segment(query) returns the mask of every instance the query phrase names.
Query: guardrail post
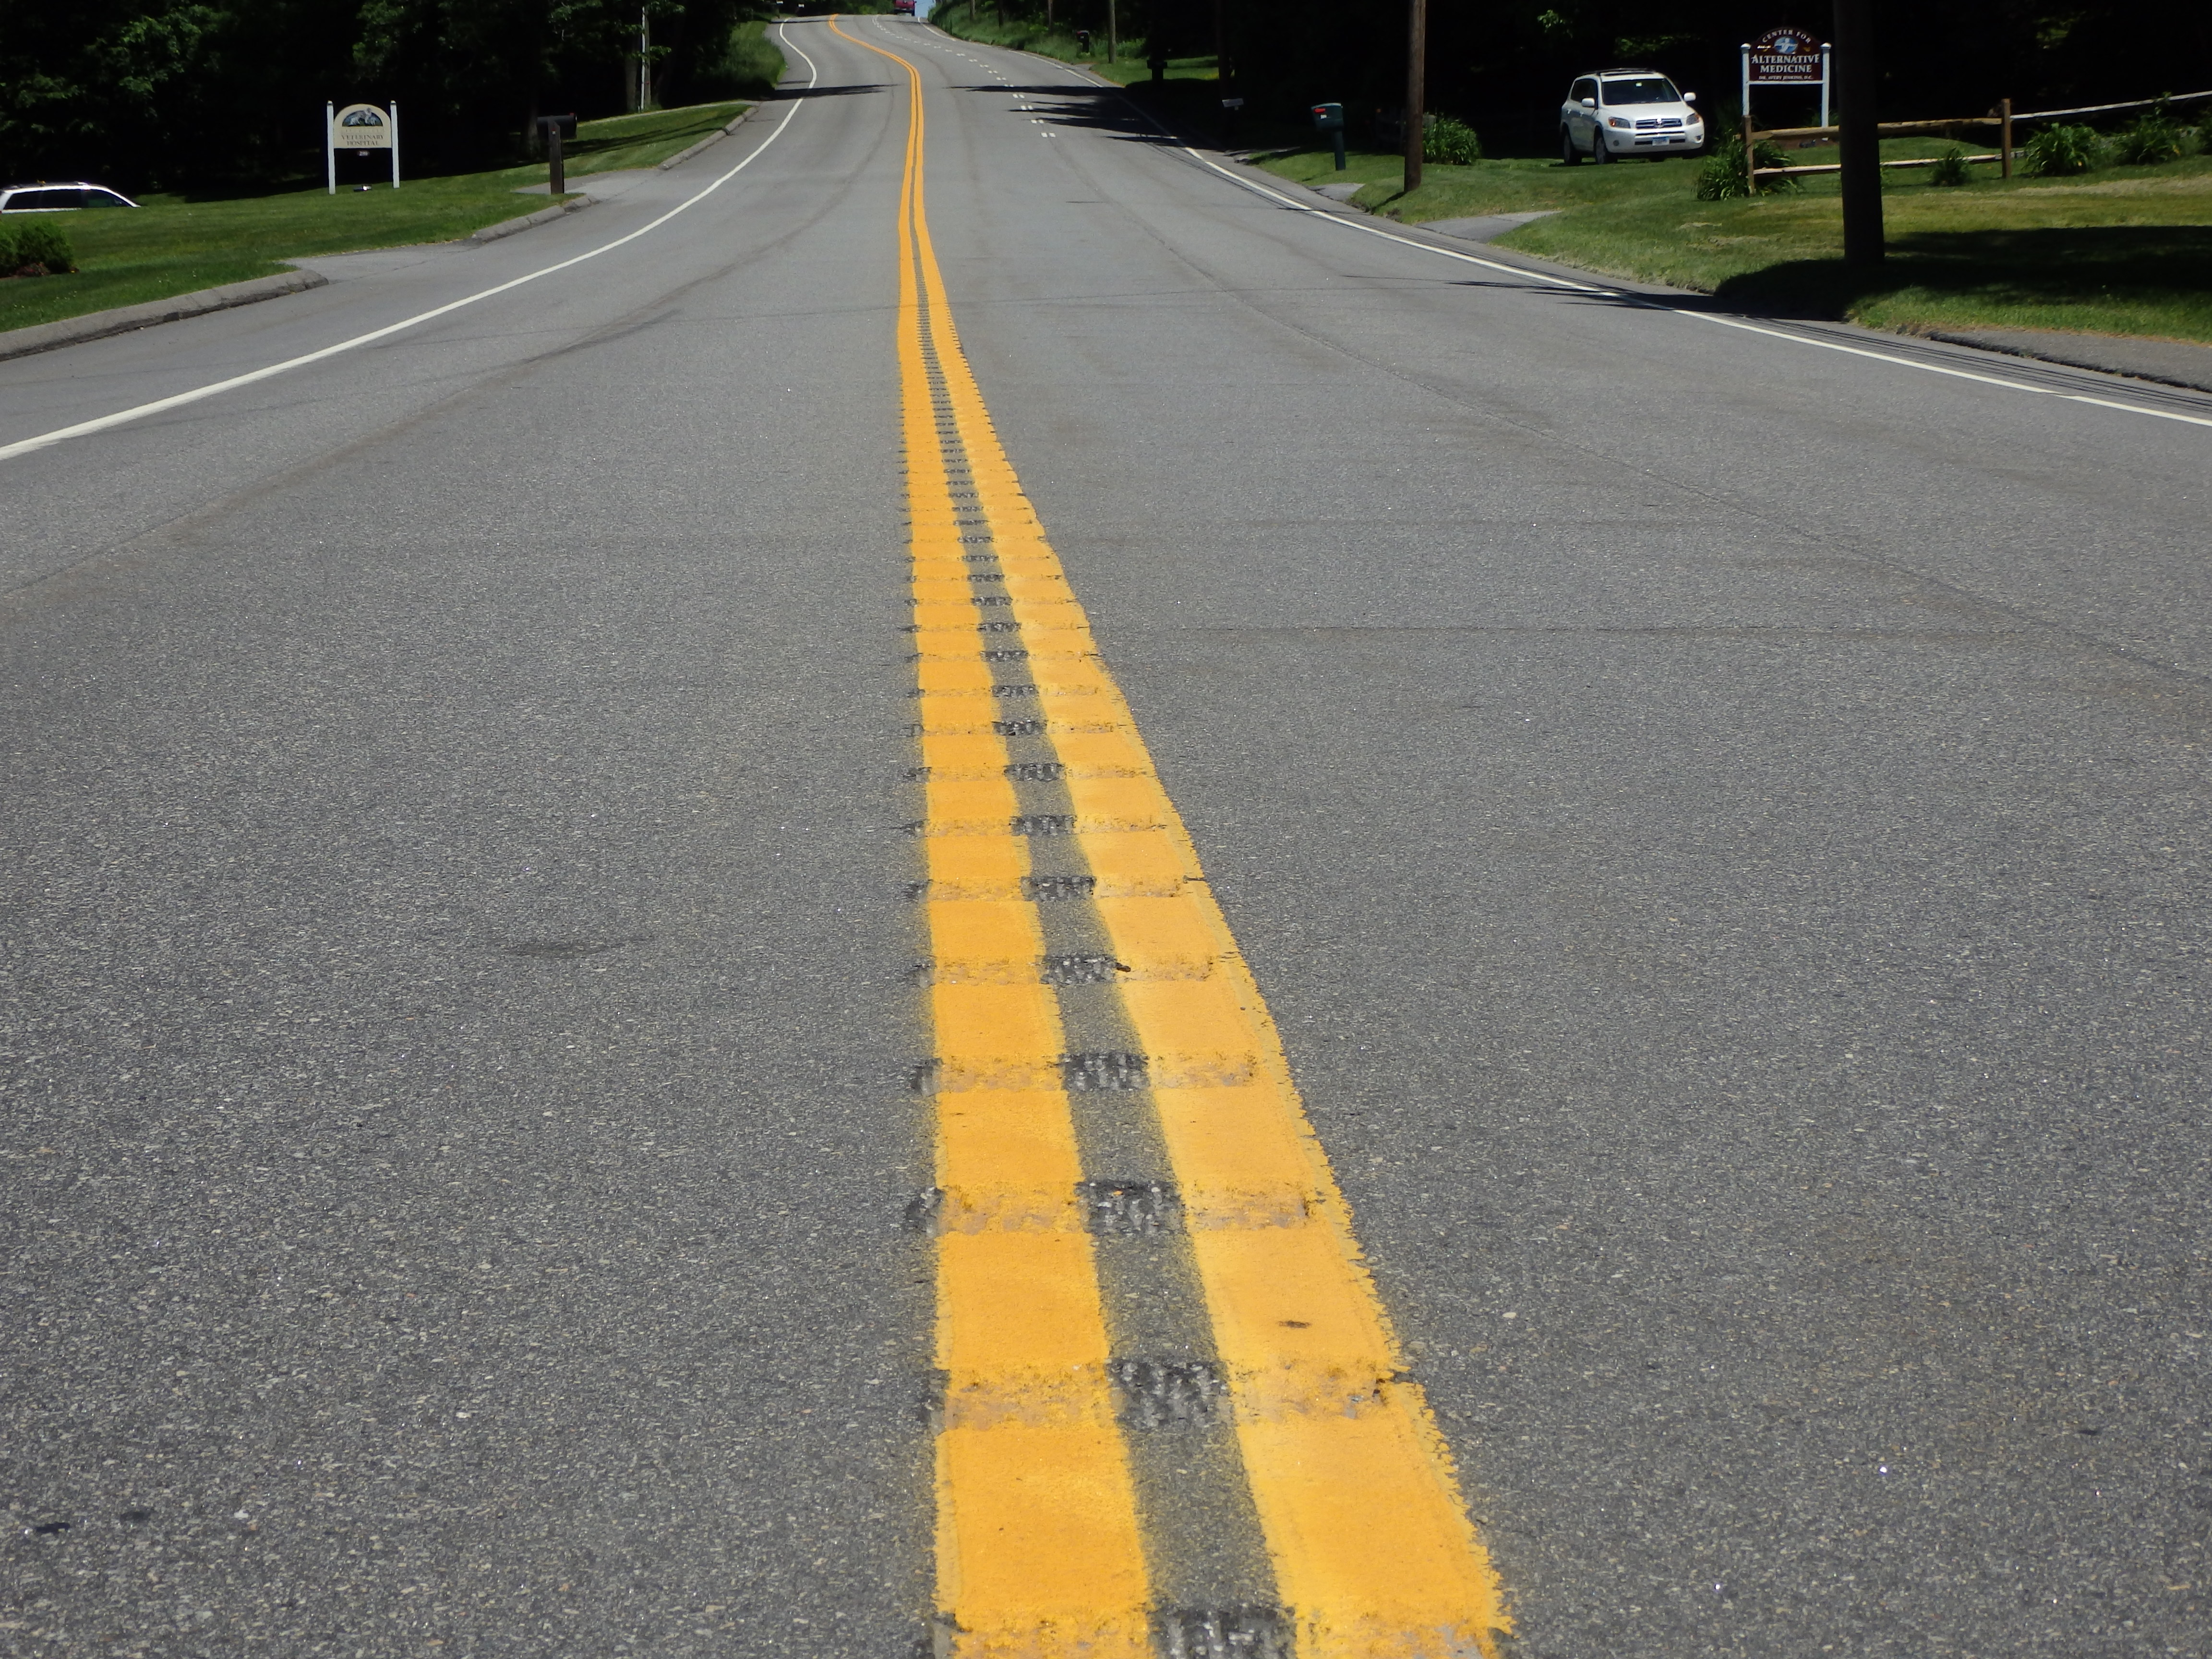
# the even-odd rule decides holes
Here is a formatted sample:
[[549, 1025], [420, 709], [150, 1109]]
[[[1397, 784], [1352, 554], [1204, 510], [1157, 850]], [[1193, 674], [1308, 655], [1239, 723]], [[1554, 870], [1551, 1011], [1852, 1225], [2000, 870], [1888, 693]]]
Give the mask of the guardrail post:
[[2013, 175], [2013, 154], [2014, 142], [2012, 116], [2012, 100], [2008, 97], [2001, 100], [1999, 106], [2001, 178], [2008, 180]]
[[1755, 132], [1753, 122], [1747, 112], [1742, 126], [1742, 140], [1746, 158], [1747, 197], [1758, 194]]

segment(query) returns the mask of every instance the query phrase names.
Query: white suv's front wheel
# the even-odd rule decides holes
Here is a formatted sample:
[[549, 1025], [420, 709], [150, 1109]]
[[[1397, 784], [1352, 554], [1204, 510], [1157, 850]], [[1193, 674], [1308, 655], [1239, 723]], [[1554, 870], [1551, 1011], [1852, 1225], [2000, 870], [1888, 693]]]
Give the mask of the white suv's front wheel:
[[1592, 160], [1598, 164], [1610, 163], [1615, 158], [1608, 146], [1602, 129], [1594, 129], [1592, 136]]

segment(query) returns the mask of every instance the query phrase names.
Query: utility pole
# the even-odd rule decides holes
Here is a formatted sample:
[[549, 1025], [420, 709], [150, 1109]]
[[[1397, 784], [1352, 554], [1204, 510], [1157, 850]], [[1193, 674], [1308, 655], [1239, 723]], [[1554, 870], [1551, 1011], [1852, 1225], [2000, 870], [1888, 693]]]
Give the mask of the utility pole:
[[1213, 0], [1212, 16], [1221, 141], [1225, 148], [1233, 139], [1242, 104], [1236, 88], [1235, 67], [1229, 51], [1225, 23], [1225, 0]]
[[1108, 62], [1112, 64], [1117, 61], [1118, 46], [1117, 0], [1108, 0], [1109, 25], [1108, 33]]
[[[1424, 154], [1425, 85], [1426, 0], [1410, 0], [1410, 9], [1405, 125], [1404, 192], [1411, 192], [1421, 185]], [[1836, 0], [1839, 8], [1849, 0]]]
[[648, 107], [650, 98], [650, 61], [649, 15], [647, 9], [641, 5], [640, 15], [639, 49], [639, 63], [636, 109], [641, 112]]
[[1869, 0], [1834, 0], [1834, 64], [1838, 106], [1840, 179], [1845, 264], [1863, 268], [1881, 263], [1885, 253], [1878, 131], [1879, 76], [1875, 59]]

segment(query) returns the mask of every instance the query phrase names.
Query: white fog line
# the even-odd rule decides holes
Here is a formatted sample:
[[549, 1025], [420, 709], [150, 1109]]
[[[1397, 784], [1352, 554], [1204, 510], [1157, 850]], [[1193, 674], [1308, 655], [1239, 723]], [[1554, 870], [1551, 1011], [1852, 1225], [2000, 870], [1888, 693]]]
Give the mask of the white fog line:
[[1671, 311], [1683, 317], [1753, 332], [1802, 345], [1837, 351], [1945, 376], [2110, 409], [2212, 428], [2212, 418], [2124, 403], [2117, 400], [2011, 380], [2004, 378], [1923, 362], [1873, 349], [1808, 337], [1745, 319], [1680, 309], [1638, 295], [1626, 295], [1654, 309]]
[[[1752, 332], [1802, 347], [1826, 349], [1981, 385], [2211, 428], [2212, 417], [2146, 406], [2083, 392], [2069, 392], [1965, 368], [1950, 367], [1869, 347], [1811, 337], [1739, 317], [1725, 316], [1670, 305], [1662, 299], [1605, 285], [1577, 282], [1425, 242], [1316, 207], [1222, 167], [1191, 146], [1177, 144], [1193, 160], [1235, 185], [1298, 212], [1434, 255], [1567, 291], [1601, 295], [1680, 317]], [[1171, 143], [1176, 137], [1114, 83], [1092, 74], [1085, 83], [1122, 94], [1128, 105]], [[1081, 65], [1064, 66], [1082, 75]]]
[[[591, 260], [642, 237], [705, 199], [752, 163], [783, 135], [801, 106], [797, 102], [757, 149], [690, 198], [639, 228], [586, 252], [415, 315], [308, 353], [193, 389], [0, 447], [0, 460], [6, 460], [75, 438], [108, 430], [267, 379], [357, 349]], [[785, 25], [777, 26], [784, 44], [807, 63], [810, 70], [809, 90], [818, 82], [818, 70], [811, 58], [790, 40]]]
[[1813, 338], [1743, 319], [1688, 310], [1647, 295], [1601, 285], [1577, 283], [1425, 243], [1334, 214], [1297, 200], [1222, 167], [1191, 147], [1182, 146], [1185, 153], [1224, 179], [1300, 212], [1432, 254], [1567, 289], [1626, 300], [1647, 308], [1755, 333], [1802, 346], [1838, 351], [1893, 365], [1994, 386], [2212, 428], [2212, 418], [2051, 388], [1962, 368], [1951, 368], [1869, 348]]

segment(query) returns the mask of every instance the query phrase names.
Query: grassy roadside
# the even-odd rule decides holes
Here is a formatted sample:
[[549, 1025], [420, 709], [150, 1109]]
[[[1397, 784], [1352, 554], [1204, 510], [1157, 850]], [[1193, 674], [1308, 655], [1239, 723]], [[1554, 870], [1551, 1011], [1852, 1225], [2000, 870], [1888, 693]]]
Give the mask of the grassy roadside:
[[[1717, 294], [1747, 304], [1847, 317], [1871, 326], [1899, 330], [2013, 327], [2171, 337], [2212, 343], [2212, 157], [2193, 157], [2150, 167], [2111, 166], [2069, 179], [1997, 180], [1988, 166], [1966, 187], [1935, 188], [1919, 173], [1885, 174], [1885, 211], [1890, 258], [1872, 277], [1848, 271], [1841, 263], [1840, 203], [1833, 175], [1804, 180], [1800, 192], [1747, 202], [1696, 200], [1697, 162], [1686, 159], [1568, 168], [1552, 160], [1512, 160], [1425, 168], [1423, 188], [1407, 196], [1395, 155], [1354, 155], [1346, 174], [1335, 175], [1327, 153], [1310, 150], [1267, 165], [1299, 182], [1362, 181], [1358, 204], [1409, 222], [1497, 213], [1556, 210], [1501, 239], [1499, 245], [1602, 272]], [[1886, 160], [1940, 154], [1943, 142], [1920, 138], [1884, 143]]]
[[[402, 188], [327, 195], [321, 183], [225, 201], [153, 196], [137, 210], [62, 215], [81, 270], [76, 275], [0, 281], [0, 330], [24, 327], [283, 271], [288, 258], [455, 239], [546, 206], [544, 198], [515, 194], [521, 187], [545, 182], [540, 164], [475, 173], [404, 180]], [[567, 161], [570, 183], [594, 173], [657, 164], [727, 124], [746, 105], [734, 100], [582, 123]]]

